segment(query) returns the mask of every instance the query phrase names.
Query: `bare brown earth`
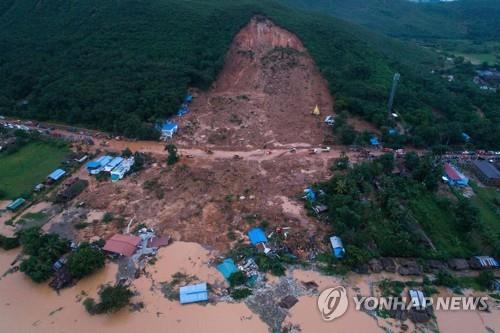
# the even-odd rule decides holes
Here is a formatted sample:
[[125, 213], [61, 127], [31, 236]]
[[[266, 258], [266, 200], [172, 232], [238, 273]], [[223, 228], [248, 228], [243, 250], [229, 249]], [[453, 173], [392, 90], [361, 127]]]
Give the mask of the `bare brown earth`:
[[[217, 80], [207, 92], [198, 92], [190, 108], [191, 112], [179, 119], [180, 131], [176, 142], [182, 145], [207, 145], [212, 147], [243, 148], [269, 148], [300, 143], [315, 145], [322, 143], [329, 128], [322, 122], [324, 116], [333, 112], [333, 103], [326, 81], [322, 78], [313, 61], [297, 36], [275, 25], [268, 20], [256, 17], [236, 35], [227, 55], [225, 65]], [[313, 116], [311, 113], [317, 104], [322, 112], [321, 116]]]
[[[236, 35], [219, 78], [207, 92], [197, 92], [189, 114], [180, 119], [180, 131], [174, 140], [182, 156], [181, 161], [172, 167], [166, 167], [165, 143], [160, 142], [108, 139], [101, 133], [81, 129], [82, 133], [92, 138], [96, 145], [81, 147], [94, 153], [98, 149], [118, 152], [126, 148], [151, 154], [156, 162], [142, 171], [116, 183], [102, 182], [88, 176], [83, 167], [75, 176], [90, 180], [89, 188], [55, 216], [51, 216], [43, 229], [79, 240], [87, 240], [97, 237], [107, 238], [117, 232], [124, 232], [129, 223], [132, 230], [141, 224], [153, 227], [160, 233], [171, 235], [176, 240], [195, 242], [224, 251], [240, 239], [252, 227], [264, 223], [272, 227], [290, 227], [291, 239], [307, 240], [325, 246], [323, 239], [329, 227], [308, 216], [300, 196], [304, 188], [314, 183], [328, 179], [332, 160], [339, 156], [344, 147], [332, 147], [331, 151], [309, 155], [308, 147], [317, 148], [332, 130], [323, 123], [324, 115], [332, 113], [333, 103], [327, 86], [301, 42], [296, 36], [266, 20], [255, 18]], [[53, 132], [63, 137], [73, 137], [74, 133], [60, 126]], [[322, 109], [320, 117], [310, 114], [316, 104]], [[114, 219], [109, 222], [103, 222], [105, 212], [112, 212]], [[351, 160], [355, 161], [357, 153], [350, 152]], [[291, 146], [297, 147], [297, 153], [289, 152]], [[84, 207], [76, 208], [78, 203], [83, 203]], [[81, 229], [82, 222], [89, 224]]]
[[136, 177], [131, 177], [116, 183], [91, 181], [91, 186], [76, 200], [85, 202], [88, 207], [98, 211], [107, 211], [125, 220], [120, 223], [115, 221], [108, 224], [94, 223], [80, 232], [79, 237], [88, 239], [94, 235], [108, 237], [118, 229], [122, 229], [133, 219], [132, 228], [141, 223], [151, 226], [161, 233], [172, 235], [174, 239], [195, 242], [222, 250], [227, 250], [233, 241], [241, 238], [252, 226], [256, 226], [266, 220], [270, 226], [290, 226], [293, 233], [300, 233], [305, 236], [316, 236], [324, 226], [306, 215], [301, 201], [296, 199], [307, 184], [324, 179], [328, 176], [327, 161], [320, 159], [299, 158], [290, 154], [279, 159], [261, 161], [222, 159], [207, 160], [201, 159], [184, 159], [172, 168], [156, 165], [142, 172]]
[[[90, 226], [75, 232], [77, 238], [86, 239], [96, 235], [106, 238], [115, 232], [122, 230], [132, 220], [132, 228], [143, 223], [178, 240], [195, 242], [225, 251], [253, 226], [266, 223], [272, 226], [292, 227], [291, 234], [322, 238], [326, 227], [307, 215], [299, 197], [304, 188], [308, 185], [328, 178], [331, 160], [339, 155], [340, 151], [311, 155], [306, 151], [306, 147], [318, 147], [332, 130], [323, 123], [324, 115], [333, 113], [333, 103], [327, 85], [301, 42], [296, 36], [267, 20], [256, 17], [236, 35], [227, 55], [225, 65], [214, 85], [207, 92], [196, 92], [190, 113], [178, 119], [180, 130], [174, 140], [184, 158], [173, 167], [165, 167], [164, 145], [158, 143], [109, 140], [100, 148], [118, 150], [128, 147], [153, 154], [159, 162], [137, 175], [114, 184], [91, 180], [91, 186], [76, 200], [95, 212], [112, 212], [116, 219], [110, 223], [92, 222], [89, 217]], [[317, 104], [322, 111], [321, 117], [310, 114]], [[297, 153], [287, 152], [290, 146], [299, 147]]]

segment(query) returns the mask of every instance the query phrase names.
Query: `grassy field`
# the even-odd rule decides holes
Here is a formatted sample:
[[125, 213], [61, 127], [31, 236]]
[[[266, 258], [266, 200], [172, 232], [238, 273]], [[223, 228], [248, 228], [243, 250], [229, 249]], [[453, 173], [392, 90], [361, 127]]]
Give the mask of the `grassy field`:
[[442, 51], [454, 54], [456, 56], [460, 56], [474, 64], [478, 65], [483, 63], [487, 63], [490, 65], [500, 64], [500, 43], [495, 41], [479, 42], [475, 42], [468, 40], [441, 40], [435, 44], [434, 47]]
[[486, 188], [481, 188], [474, 184], [472, 184], [474, 191], [476, 194], [472, 199], [473, 204], [479, 209], [479, 212], [481, 221], [495, 232], [500, 234], [500, 190], [493, 188], [488, 187]]
[[33, 142], [23, 147], [18, 151], [10, 155], [0, 156], [0, 190], [4, 196], [4, 199], [13, 199], [23, 194], [31, 192], [34, 186], [44, 180], [48, 174], [58, 167], [68, 152], [68, 148], [60, 147], [41, 142]]
[[473, 251], [471, 247], [471, 243], [464, 241], [463, 236], [456, 229], [453, 218], [446, 210], [439, 207], [432, 195], [416, 197], [410, 204], [412, 211], [426, 233], [431, 239], [439, 252], [446, 256], [457, 257], [467, 257], [472, 255]]

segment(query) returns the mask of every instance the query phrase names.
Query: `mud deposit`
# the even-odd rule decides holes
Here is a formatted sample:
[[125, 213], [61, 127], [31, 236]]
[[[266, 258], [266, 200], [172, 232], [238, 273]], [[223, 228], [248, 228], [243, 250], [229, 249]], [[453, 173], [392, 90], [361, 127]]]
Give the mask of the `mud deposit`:
[[[321, 76], [309, 54], [297, 36], [265, 19], [255, 17], [235, 37], [226, 58], [225, 66], [210, 91], [197, 94], [190, 112], [180, 120], [181, 137], [176, 140], [180, 143], [203, 144], [220, 147], [272, 147], [299, 142], [314, 144], [322, 143], [325, 135], [329, 128], [322, 122], [325, 114], [332, 114], [333, 102], [329, 92], [327, 83]], [[311, 113], [317, 104], [322, 112], [322, 116], [313, 116]]]

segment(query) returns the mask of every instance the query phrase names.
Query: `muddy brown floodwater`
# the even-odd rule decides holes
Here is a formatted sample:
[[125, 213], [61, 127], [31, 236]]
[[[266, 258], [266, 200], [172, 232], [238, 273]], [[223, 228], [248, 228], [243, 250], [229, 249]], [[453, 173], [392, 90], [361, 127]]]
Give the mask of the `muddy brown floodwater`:
[[[217, 256], [217, 252], [208, 250], [196, 243], [176, 242], [169, 246], [160, 250], [155, 264], [146, 266], [146, 273], [132, 283], [132, 287], [137, 293], [132, 302], [144, 302], [145, 307], [139, 311], [132, 312], [126, 309], [111, 315], [90, 316], [85, 312], [82, 302], [87, 296], [96, 297], [100, 285], [108, 283], [114, 283], [118, 265], [109, 262], [105, 268], [90, 277], [83, 279], [75, 286], [63, 290], [58, 294], [48, 287], [46, 283], [38, 285], [32, 282], [20, 272], [5, 275], [0, 280], [0, 332], [18, 333], [31, 332], [117, 332], [124, 333], [141, 331], [208, 332], [268, 332], [267, 325], [243, 303], [232, 303], [222, 302], [204, 305], [197, 304], [185, 305], [166, 299], [161, 292], [159, 283], [171, 280], [172, 275], [179, 272], [189, 275], [195, 275], [198, 279], [214, 284], [224, 284], [222, 277], [210, 263]], [[374, 318], [363, 312], [355, 311], [351, 302], [347, 313], [331, 322], [323, 322], [316, 305], [317, 295], [299, 297], [299, 302], [291, 308], [283, 324], [298, 327], [304, 332], [349, 332], [358, 333], [391, 331], [400, 332], [400, 323]], [[370, 296], [371, 284], [383, 278], [400, 279], [395, 275], [363, 275], [351, 274], [346, 277], [321, 276], [318, 272], [295, 269], [287, 274], [299, 282], [315, 281], [320, 291], [328, 287], [343, 285], [348, 291], [349, 296], [357, 295]], [[491, 313], [473, 312], [464, 313], [456, 312], [436, 312], [440, 332], [448, 333], [465, 332], [485, 332], [487, 327], [498, 332], [500, 328], [498, 308], [493, 307]], [[19, 250], [5, 251], [0, 250], [0, 273], [7, 271], [13, 261], [19, 255]], [[408, 320], [409, 332], [428, 332], [420, 327], [416, 329]], [[268, 280], [267, 284], [277, 284], [281, 280], [275, 277]]]

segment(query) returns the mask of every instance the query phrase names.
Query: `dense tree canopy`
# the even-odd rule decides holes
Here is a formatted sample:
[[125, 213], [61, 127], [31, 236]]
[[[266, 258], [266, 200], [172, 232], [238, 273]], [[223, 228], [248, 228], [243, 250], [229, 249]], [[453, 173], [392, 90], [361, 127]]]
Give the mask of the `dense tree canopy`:
[[[462, 143], [460, 133], [465, 130], [479, 147], [498, 146], [500, 141], [498, 100], [500, 94], [480, 94], [470, 82], [470, 69], [462, 68], [463, 78], [450, 83], [430, 71], [440, 67], [440, 60], [433, 54], [421, 48], [384, 37], [330, 16], [291, 9], [271, 0], [213, 1], [137, 0], [78, 0], [74, 1], [52, 0], [41, 2], [33, 0], [12, 0], [0, 6], [0, 113], [44, 120], [54, 120], [90, 126], [131, 137], [158, 138], [158, 133], [152, 129], [155, 121], [174, 115], [188, 86], [207, 88], [222, 67], [226, 52], [234, 35], [256, 14], [266, 15], [276, 23], [299, 36], [329, 83], [330, 89], [336, 100], [336, 111], [345, 110], [369, 120], [381, 128], [395, 125], [387, 119], [386, 103], [393, 73], [400, 72], [402, 76], [394, 108], [401, 116], [407, 129], [403, 135], [391, 140], [421, 146]], [[346, 143], [352, 140], [352, 132], [346, 127], [344, 135]]]

